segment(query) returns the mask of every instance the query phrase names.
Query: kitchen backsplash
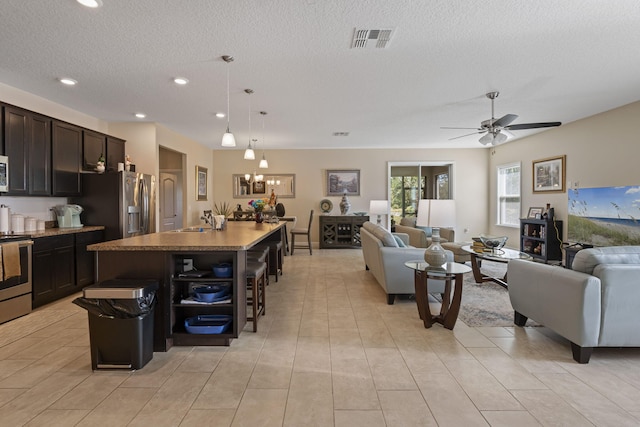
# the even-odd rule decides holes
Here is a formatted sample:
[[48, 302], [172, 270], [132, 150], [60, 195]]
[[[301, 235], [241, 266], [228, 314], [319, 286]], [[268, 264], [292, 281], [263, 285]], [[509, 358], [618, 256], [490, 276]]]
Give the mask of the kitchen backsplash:
[[68, 199], [63, 197], [16, 197], [0, 196], [0, 204], [4, 204], [10, 208], [12, 214], [21, 214], [25, 216], [47, 221], [52, 221], [57, 219], [55, 213], [50, 210], [53, 206], [68, 204]]

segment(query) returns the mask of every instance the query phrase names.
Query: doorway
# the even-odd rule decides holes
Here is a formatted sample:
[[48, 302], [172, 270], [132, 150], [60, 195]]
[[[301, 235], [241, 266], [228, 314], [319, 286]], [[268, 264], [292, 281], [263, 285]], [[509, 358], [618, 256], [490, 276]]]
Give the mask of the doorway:
[[168, 231], [183, 228], [184, 217], [183, 213], [185, 210], [183, 192], [185, 154], [163, 147], [159, 147], [159, 180], [158, 187], [159, 201], [160, 231]]

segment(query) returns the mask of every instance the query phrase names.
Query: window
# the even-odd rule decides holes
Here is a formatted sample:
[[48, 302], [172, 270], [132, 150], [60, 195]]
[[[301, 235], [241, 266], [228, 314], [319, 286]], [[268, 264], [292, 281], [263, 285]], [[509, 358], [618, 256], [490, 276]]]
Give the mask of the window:
[[514, 164], [501, 165], [497, 167], [497, 201], [498, 205], [497, 210], [497, 225], [515, 227], [519, 227], [520, 211], [520, 194], [521, 170], [520, 163], [512, 163]]
[[449, 173], [440, 173], [436, 175], [436, 199], [449, 199]]

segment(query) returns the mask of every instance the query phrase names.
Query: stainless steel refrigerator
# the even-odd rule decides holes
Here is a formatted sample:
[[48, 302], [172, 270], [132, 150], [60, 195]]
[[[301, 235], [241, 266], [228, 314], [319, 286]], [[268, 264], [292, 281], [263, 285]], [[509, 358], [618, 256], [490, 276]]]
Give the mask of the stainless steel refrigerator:
[[110, 172], [112, 173], [97, 174], [91, 173], [82, 175], [82, 197], [73, 198], [72, 202], [81, 206], [84, 210], [81, 216], [82, 224], [87, 225], [105, 225], [105, 240], [113, 240], [151, 233], [155, 232], [155, 213], [156, 195], [155, 176], [132, 172]]

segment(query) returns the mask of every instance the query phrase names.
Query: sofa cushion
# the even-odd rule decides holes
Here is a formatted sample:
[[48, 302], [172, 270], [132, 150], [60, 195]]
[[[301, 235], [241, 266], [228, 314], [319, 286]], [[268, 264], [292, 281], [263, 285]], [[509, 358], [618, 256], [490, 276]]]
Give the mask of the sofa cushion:
[[420, 226], [415, 226], [415, 228], [419, 229], [424, 231], [426, 236], [429, 237], [433, 236], [432, 235], [432, 227]]
[[398, 247], [398, 244], [395, 239], [393, 235], [387, 230], [381, 226], [373, 223], [369, 221], [363, 222], [363, 228], [368, 231], [376, 237], [381, 242], [383, 246], [390, 247]]
[[416, 225], [416, 217], [403, 217], [402, 219], [401, 217], [400, 225], [411, 227], [415, 227]]
[[405, 243], [404, 242], [399, 236], [395, 235], [393, 235], [394, 239], [395, 239], [398, 246], [399, 247], [404, 248], [402, 247], [406, 247]]
[[576, 255], [572, 264], [572, 269], [578, 271], [589, 274], [593, 274], [595, 267], [600, 264], [640, 264], [640, 246], [612, 246], [610, 247], [593, 248], [580, 250]]

